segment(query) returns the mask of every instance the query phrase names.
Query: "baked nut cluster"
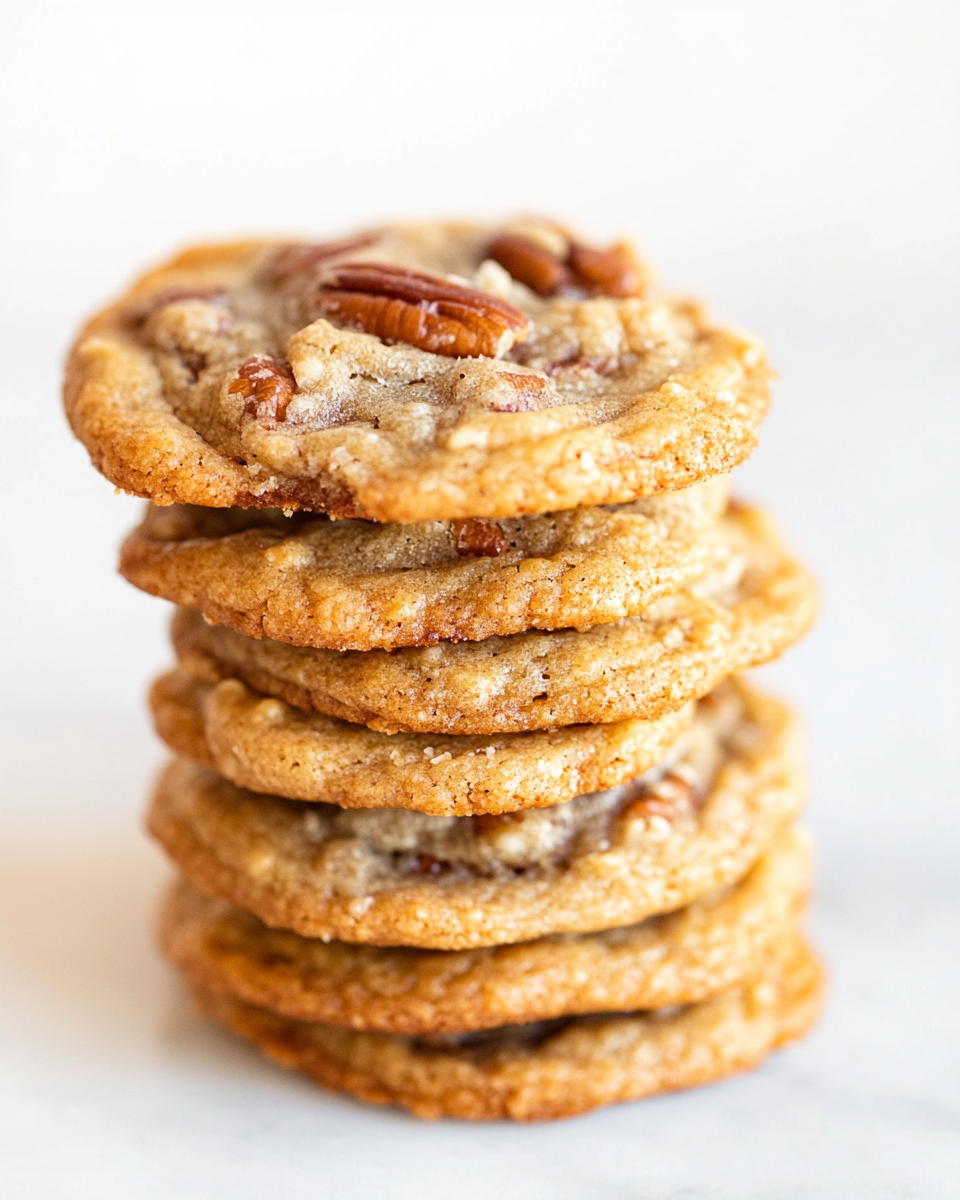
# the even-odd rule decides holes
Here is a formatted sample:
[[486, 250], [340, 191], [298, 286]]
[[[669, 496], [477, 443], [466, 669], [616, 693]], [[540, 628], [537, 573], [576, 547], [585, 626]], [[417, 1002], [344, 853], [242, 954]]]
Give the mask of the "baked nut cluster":
[[815, 616], [815, 586], [764, 512], [729, 499], [728, 474], [754, 450], [772, 376], [759, 341], [714, 324], [699, 304], [662, 293], [629, 243], [597, 247], [554, 221], [526, 218], [495, 225], [448, 223], [388, 226], [320, 243], [255, 242], [190, 249], [147, 275], [82, 329], [68, 361], [64, 404], [73, 429], [107, 479], [151, 503], [121, 550], [120, 571], [136, 587], [172, 602], [175, 667], [155, 682], [148, 697], [157, 732], [174, 754], [154, 788], [147, 825], [179, 872], [161, 907], [159, 942], [205, 1013], [327, 1087], [428, 1117], [548, 1119], [717, 1079], [749, 1067], [811, 1026], [822, 1002], [822, 971], [801, 930], [810, 875], [808, 838], [795, 824], [805, 790], [795, 717], [784, 704], [753, 689], [741, 673], [778, 655], [803, 634]]

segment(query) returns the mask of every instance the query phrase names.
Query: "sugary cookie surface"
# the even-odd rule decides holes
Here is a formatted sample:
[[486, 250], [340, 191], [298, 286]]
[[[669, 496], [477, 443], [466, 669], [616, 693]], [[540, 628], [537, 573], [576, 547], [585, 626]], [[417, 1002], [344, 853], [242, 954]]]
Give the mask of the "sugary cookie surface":
[[409, 1035], [448, 1034], [551, 1019], [577, 1013], [622, 1012], [696, 1002], [759, 976], [772, 951], [795, 931], [809, 890], [810, 842], [798, 829], [789, 829], [742, 881], [700, 898], [676, 912], [651, 917], [639, 923], [597, 933], [558, 935], [520, 944], [441, 952], [311, 939], [266, 925], [251, 912], [203, 894], [183, 877], [169, 890], [160, 919], [161, 944], [167, 957], [199, 985], [297, 1019]]
[[634, 778], [660, 761], [693, 717], [693, 703], [651, 721], [629, 721], [496, 736], [384, 733], [316, 713], [306, 713], [273, 697], [263, 697], [234, 678], [211, 685], [180, 669], [158, 679], [151, 690], [150, 703], [157, 732], [175, 753], [216, 771], [242, 787], [295, 799], [321, 801], [346, 808], [399, 808], [442, 816], [465, 816], [545, 807]]
[[251, 636], [338, 650], [386, 649], [506, 635], [532, 628], [588, 627], [630, 615], [719, 565], [725, 551], [715, 523], [726, 505], [727, 476], [680, 491], [666, 492], [625, 505], [593, 507], [511, 519], [440, 521], [401, 525], [355, 520], [330, 520], [319, 514], [261, 510], [149, 505], [142, 526], [128, 537], [121, 554], [120, 573], [143, 590], [202, 612], [209, 619]]
[[453, 734], [488, 734], [637, 719], [652, 720], [711, 689], [727, 676], [774, 658], [808, 628], [816, 609], [816, 588], [810, 576], [785, 549], [772, 523], [761, 510], [737, 508], [722, 521], [730, 537], [725, 567], [625, 620], [584, 630], [529, 631], [503, 638], [383, 651], [329, 651], [246, 637], [220, 626], [211, 626], [198, 614], [182, 608], [174, 620], [173, 639], [180, 660], [201, 678], [239, 678], [253, 688], [307, 710], [315, 710], [388, 733], [400, 731]]
[[558, 932], [587, 932], [633, 923], [654, 913], [672, 910], [743, 876], [795, 815], [803, 797], [795, 723], [785, 707], [733, 682], [700, 704], [696, 721], [663, 762], [638, 780], [547, 808], [495, 816], [441, 817], [395, 809], [347, 809], [251, 793], [196, 765], [175, 759], [158, 781], [148, 819], [149, 828], [181, 871], [203, 890], [254, 912], [264, 921], [312, 937], [453, 950], [522, 941]]
[[100, 469], [117, 485], [158, 502], [313, 510], [392, 522], [507, 517], [601, 503], [621, 503], [728, 471], [751, 452], [767, 402], [768, 371], [761, 345], [744, 335], [711, 326], [695, 303], [650, 295], [646, 270], [626, 243], [595, 249], [553, 222], [528, 220], [496, 226], [445, 224], [386, 227], [324, 244], [250, 243], [190, 250], [143, 278], [126, 297], [93, 320], [79, 337], [67, 368], [66, 403], [71, 423]]
[[198, 986], [193, 994], [198, 1006], [283, 1065], [301, 1070], [325, 1086], [353, 1094], [369, 1102], [402, 1104], [419, 1117], [540, 1120], [570, 1116], [607, 1104], [709, 1082], [756, 1065], [767, 1053], [806, 1032], [821, 1010], [824, 985], [823, 969], [802, 938], [794, 935], [777, 947], [757, 979], [705, 1001], [687, 1006], [604, 1017], [594, 1015], [501, 1028], [467, 1036], [410, 1038], [348, 1029], [319, 1022], [301, 1022]]

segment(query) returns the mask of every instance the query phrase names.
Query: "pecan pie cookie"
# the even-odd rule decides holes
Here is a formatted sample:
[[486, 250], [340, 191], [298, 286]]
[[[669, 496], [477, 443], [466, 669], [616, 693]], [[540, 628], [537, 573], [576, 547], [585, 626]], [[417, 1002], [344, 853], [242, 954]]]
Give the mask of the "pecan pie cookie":
[[150, 703], [158, 735], [178, 754], [217, 771], [242, 787], [295, 799], [322, 801], [348, 808], [402, 808], [443, 816], [499, 813], [551, 805], [634, 778], [662, 760], [693, 717], [694, 702], [651, 721], [632, 720], [603, 725], [570, 726], [555, 730], [493, 736], [414, 734], [387, 735], [316, 713], [305, 713], [274, 698], [263, 698], [235, 679], [209, 685], [178, 670], [158, 679], [151, 690]]
[[506, 517], [627, 501], [727, 472], [752, 451], [768, 401], [769, 372], [762, 345], [744, 334], [712, 325], [696, 303], [649, 294], [645, 269], [626, 244], [596, 250], [553, 222], [532, 220], [497, 226], [442, 224], [384, 227], [332, 243], [291, 245], [261, 242], [194, 248], [142, 278], [125, 297], [94, 318], [81, 333], [69, 358], [65, 390], [67, 417], [98, 468], [117, 486], [160, 503], [305, 509], [390, 522]]
[[546, 1120], [572, 1116], [603, 1105], [710, 1082], [757, 1065], [770, 1051], [805, 1033], [819, 1014], [823, 991], [823, 969], [802, 939], [796, 935], [771, 956], [756, 980], [695, 1004], [623, 1015], [573, 1017], [470, 1034], [418, 1037], [353, 1030], [340, 1026], [292, 1019], [235, 998], [195, 987], [197, 1006], [283, 1065], [301, 1070], [325, 1086], [374, 1103], [401, 1105], [422, 1118]]
[[197, 506], [148, 507], [143, 523], [128, 538], [121, 553], [120, 573], [144, 591], [202, 611], [207, 618], [244, 634], [322, 648], [368, 650], [432, 644], [440, 640], [475, 640], [537, 628], [586, 627], [633, 615], [663, 595], [678, 590], [723, 562], [728, 547], [715, 523], [726, 503], [727, 478], [720, 477], [703, 484], [618, 506], [588, 508], [508, 520], [437, 521], [412, 525], [383, 525], [357, 520], [332, 521], [318, 514], [283, 514], [281, 510], [210, 509]]
[[502, 638], [393, 651], [337, 652], [245, 637], [221, 626], [210, 626], [195, 612], [179, 610], [172, 635], [179, 657], [198, 678], [238, 678], [256, 690], [307, 710], [315, 710], [388, 733], [399, 731], [459, 734], [488, 734], [637, 719], [652, 720], [713, 688], [726, 676], [775, 657], [802, 635], [814, 617], [817, 590], [810, 576], [784, 548], [770, 520], [758, 510], [738, 508], [725, 519], [728, 567], [648, 607], [641, 615], [582, 631], [526, 632]]
[[800, 929], [809, 885], [809, 843], [793, 824], [805, 795], [797, 723], [789, 708], [752, 690], [736, 673], [774, 658], [806, 631], [816, 608], [816, 587], [763, 512], [728, 500], [728, 475], [755, 447], [772, 379], [761, 342], [713, 322], [699, 304], [653, 289], [647, 268], [627, 242], [597, 248], [551, 220], [387, 225], [327, 243], [264, 241], [194, 247], [147, 274], [82, 329], [68, 360], [63, 403], [96, 468], [119, 488], [153, 501], [121, 550], [121, 572], [132, 584], [178, 605], [171, 630], [179, 665], [154, 683], [149, 700], [157, 731], [176, 756], [158, 777], [146, 823], [179, 872], [161, 910], [160, 944], [207, 1012], [275, 1058], [332, 1088], [429, 1117], [547, 1119], [720, 1078], [749, 1066], [809, 1027], [820, 1005], [823, 974]]
[[148, 817], [149, 828], [182, 872], [203, 890], [251, 910], [264, 921], [312, 937], [452, 950], [528, 940], [551, 933], [592, 931], [635, 922], [657, 912], [669, 911], [741, 877], [767, 849], [798, 810], [803, 795], [795, 721], [786, 707], [733, 682], [704, 701], [676, 756], [635, 781], [547, 808], [493, 816], [439, 817], [401, 810], [351, 810], [251, 793], [194, 764], [177, 759], [160, 777]]
[[691, 903], [679, 911], [601, 933], [557, 935], [519, 944], [460, 951], [435, 951], [320, 941], [270, 927], [245, 910], [205, 895], [183, 878], [171, 886], [160, 914], [160, 942], [167, 957], [197, 985], [297, 1019], [410, 1035], [463, 1032], [584, 1013], [617, 1012], [696, 1002], [758, 977], [769, 954], [796, 929], [809, 889], [809, 841], [798, 829], [788, 830], [743, 880]]

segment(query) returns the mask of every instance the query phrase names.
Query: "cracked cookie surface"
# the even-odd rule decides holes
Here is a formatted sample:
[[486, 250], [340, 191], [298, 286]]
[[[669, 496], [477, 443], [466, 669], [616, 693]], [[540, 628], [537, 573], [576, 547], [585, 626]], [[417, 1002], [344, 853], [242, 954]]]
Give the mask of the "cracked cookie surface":
[[197, 987], [193, 992], [198, 1008], [257, 1045], [270, 1058], [287, 1067], [301, 1070], [323, 1085], [373, 1103], [397, 1104], [424, 1118], [547, 1120], [576, 1115], [600, 1106], [710, 1082], [754, 1066], [772, 1050], [806, 1033], [819, 1014], [824, 994], [824, 970], [802, 938], [794, 937], [777, 950], [755, 981], [696, 1004], [641, 1013], [579, 1017], [529, 1025], [503, 1027], [478, 1034], [429, 1038], [351, 1030], [317, 1022], [303, 1022]]
[[810, 867], [809, 839], [798, 829], [785, 832], [745, 878], [678, 911], [633, 925], [598, 933], [559, 935], [521, 944], [462, 951], [430, 951], [321, 941], [267, 926], [250, 912], [204, 895], [184, 878], [171, 885], [160, 913], [160, 942], [166, 957], [200, 986], [297, 1019], [409, 1035], [471, 1031], [574, 1014], [645, 1009], [696, 1002], [758, 976], [772, 950], [795, 930], [808, 894]]
[[758, 509], [735, 508], [722, 520], [730, 553], [727, 568], [649, 606], [641, 615], [583, 631], [526, 632], [508, 637], [393, 651], [337, 652], [245, 637], [221, 626], [210, 626], [194, 611], [179, 609], [173, 625], [173, 641], [180, 660], [200, 679], [238, 678], [258, 691], [294, 705], [387, 732], [490, 734], [637, 719], [651, 720], [710, 690], [728, 675], [774, 658], [804, 633], [816, 611], [816, 589], [811, 577], [784, 547], [771, 521]]
[[121, 553], [120, 574], [145, 591], [202, 612], [209, 619], [246, 635], [323, 648], [369, 650], [433, 644], [441, 640], [475, 640], [537, 628], [587, 627], [628, 616], [722, 564], [725, 548], [721, 531], [713, 526], [725, 506], [728, 479], [721, 477], [681, 491], [663, 493], [627, 505], [584, 509], [498, 521], [441, 521], [409, 525], [383, 525], [355, 520], [331, 521], [315, 514], [283, 514], [280, 510], [206, 509], [197, 506], [149, 507], [141, 526], [127, 538]]
[[403, 810], [351, 810], [246, 792], [206, 769], [178, 759], [160, 776], [148, 816], [149, 829], [184, 874], [205, 891], [253, 911], [266, 922], [311, 937], [455, 950], [529, 940], [555, 932], [586, 932], [633, 923], [657, 912], [669, 911], [743, 876], [797, 812], [803, 797], [797, 726], [788, 708], [733, 681], [700, 702], [696, 719], [668, 760], [636, 780], [551, 807], [495, 816], [439, 817]]
[[[506, 517], [627, 501], [726, 473], [750, 454], [768, 404], [769, 372], [762, 344], [741, 333], [713, 325], [695, 303], [649, 294], [643, 268], [624, 246], [596, 252], [550, 221], [496, 226], [444, 224], [387, 227], [316, 247], [260, 242], [192, 248], [142, 278], [121, 300], [95, 317], [81, 332], [68, 361], [64, 402], [72, 427], [103, 474], [119, 487], [160, 503], [305, 509], [390, 522]], [[505, 233], [552, 257], [567, 275], [549, 281], [515, 256], [496, 250]], [[612, 257], [592, 275], [582, 266], [590, 254]]]

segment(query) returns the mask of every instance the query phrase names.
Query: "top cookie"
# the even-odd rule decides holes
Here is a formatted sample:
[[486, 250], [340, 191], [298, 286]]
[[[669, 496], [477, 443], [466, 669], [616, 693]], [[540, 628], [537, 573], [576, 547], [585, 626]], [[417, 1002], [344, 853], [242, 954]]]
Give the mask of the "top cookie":
[[141, 279], [126, 296], [93, 319], [81, 333], [68, 362], [64, 399], [71, 426], [112, 483], [159, 503], [304, 509], [389, 522], [505, 517], [626, 501], [728, 472], [751, 452], [767, 405], [769, 374], [762, 345], [745, 335], [711, 325], [696, 303], [647, 294], [646, 271], [625, 243], [598, 251], [550, 221], [522, 221], [500, 226], [441, 224], [385, 227], [323, 245], [258, 242], [191, 249]]

